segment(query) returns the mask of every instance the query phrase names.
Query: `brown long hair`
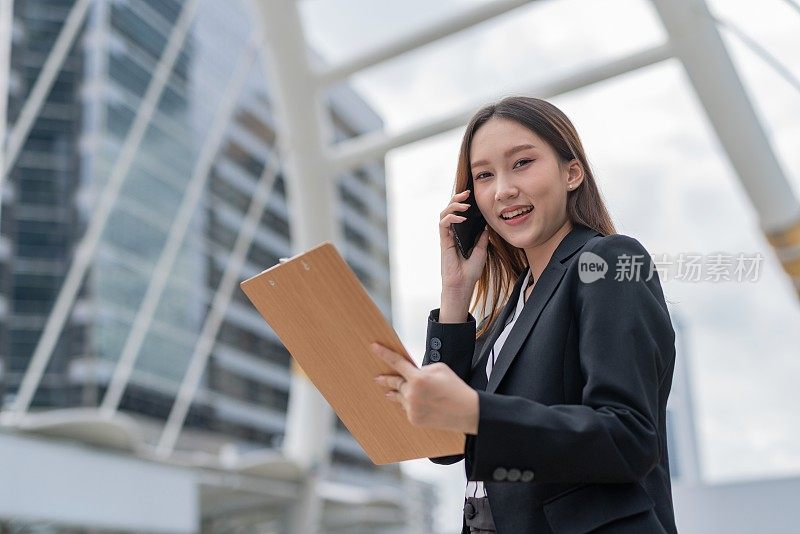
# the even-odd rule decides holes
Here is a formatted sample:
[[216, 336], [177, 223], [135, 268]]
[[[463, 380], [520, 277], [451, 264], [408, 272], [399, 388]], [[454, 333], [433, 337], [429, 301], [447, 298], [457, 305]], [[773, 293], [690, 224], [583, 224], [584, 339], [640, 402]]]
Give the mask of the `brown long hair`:
[[[600, 193], [578, 134], [568, 117], [554, 105], [542, 99], [520, 96], [510, 96], [479, 109], [468, 123], [462, 140], [457, 167], [454, 194], [471, 187], [472, 181], [470, 153], [473, 138], [477, 130], [492, 117], [512, 120], [529, 129], [549, 144], [559, 157], [560, 166], [567, 163], [576, 158], [583, 168], [584, 178], [578, 188], [569, 192], [567, 199], [567, 216], [572, 224], [582, 224], [604, 235], [616, 234], [616, 230]], [[489, 227], [488, 257], [475, 289], [470, 310], [475, 313], [479, 306], [486, 319], [478, 329], [477, 336], [481, 337], [495, 320], [519, 276], [528, 265], [523, 249], [512, 246]]]

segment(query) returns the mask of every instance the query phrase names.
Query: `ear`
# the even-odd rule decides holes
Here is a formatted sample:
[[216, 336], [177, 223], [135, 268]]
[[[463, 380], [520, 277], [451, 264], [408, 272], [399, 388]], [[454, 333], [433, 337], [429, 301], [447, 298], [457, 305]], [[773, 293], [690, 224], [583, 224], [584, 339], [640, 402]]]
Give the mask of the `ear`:
[[574, 158], [567, 163], [567, 181], [566, 186], [568, 191], [574, 191], [582, 183], [584, 176], [584, 171], [580, 161], [576, 158]]

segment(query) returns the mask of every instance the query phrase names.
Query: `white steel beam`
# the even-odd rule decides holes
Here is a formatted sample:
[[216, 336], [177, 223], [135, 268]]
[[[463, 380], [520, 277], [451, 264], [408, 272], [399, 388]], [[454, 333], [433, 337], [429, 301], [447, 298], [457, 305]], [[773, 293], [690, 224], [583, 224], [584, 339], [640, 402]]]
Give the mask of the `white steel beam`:
[[223, 95], [212, 124], [201, 150], [180, 205], [171, 225], [168, 236], [149, 281], [146, 291], [124, 345], [100, 408], [104, 417], [112, 417], [117, 410], [161, 298], [189, 227], [204, 192], [206, 184], [218, 152], [225, 138], [225, 134], [236, 109], [239, 98], [255, 58], [254, 42], [247, 45], [246, 52], [240, 56]]
[[799, 14], [800, 14], [800, 5], [794, 0], [784, 0], [786, 4], [787, 4]]
[[[342, 246], [342, 237], [336, 202], [338, 195], [335, 178], [324, 155], [328, 140], [323, 135], [324, 128], [322, 104], [317, 83], [309, 65], [308, 52], [296, 2], [265, 2], [258, 0], [254, 3], [264, 28], [264, 34], [269, 46], [265, 51], [266, 60], [275, 93], [276, 110], [279, 116], [280, 136], [286, 150], [286, 163], [285, 167], [292, 245], [295, 252], [301, 252], [327, 240]], [[333, 413], [326, 401], [293, 361], [285, 437], [283, 443], [284, 454], [309, 473], [290, 515], [289, 528], [293, 534], [314, 534], [320, 529], [321, 507], [317, 486], [329, 466]]]
[[342, 64], [331, 67], [317, 74], [317, 84], [326, 85], [341, 81], [353, 74], [444, 38], [491, 19], [529, 3], [532, 0], [495, 0], [494, 2], [484, 4], [466, 11], [446, 20], [403, 37], [396, 41], [380, 47], [376, 47], [364, 55]]
[[[388, 151], [415, 142], [464, 126], [475, 111], [471, 106], [445, 117], [391, 136], [380, 131], [340, 142], [333, 148], [331, 157], [333, 172], [340, 173], [360, 166], [369, 161], [383, 158]], [[516, 91], [505, 91], [510, 94], [529, 94], [546, 99], [575, 90], [672, 58], [671, 48], [667, 45], [659, 45], [604, 64], [588, 68], [580, 72], [537, 86], [520, 88]]]
[[781, 229], [800, 218], [800, 207], [773, 151], [760, 120], [756, 114], [706, 5], [703, 0], [652, 0], [671, 39], [676, 56], [681, 60], [694, 89], [706, 112], [710, 121], [756, 210], [760, 216], [763, 227], [766, 231]]
[[197, 6], [197, 0], [188, 0], [184, 4], [147, 89], [109, 177], [103, 188], [85, 234], [78, 245], [68, 272], [24, 376], [17, 395], [10, 409], [11, 420], [22, 415], [28, 410], [68, 316], [97, 247], [115, 202], [131, 166], [173, 67], [185, 40]]
[[[55, 80], [86, 16], [91, 0], [78, 0], [72, 7], [52, 48], [23, 106], [19, 116], [8, 138], [7, 152], [4, 160], [4, 164], [0, 169], [0, 191], [7, 174], [14, 164], [41, 108], [52, 87]], [[3, 0], [2, 4], [11, 4], [11, 0]]]
[[786, 272], [791, 276], [800, 296], [800, 204], [774, 152], [765, 129], [755, 111], [704, 0], [653, 0], [654, 5], [671, 39], [676, 55], [682, 62], [689, 79], [743, 187], [759, 217], [761, 228], [776, 251]]
[[[7, 105], [9, 94], [10, 78], [11, 68], [10, 61], [12, 45], [13, 13], [13, 1], [8, 0], [6, 1], [0, 1], [0, 173], [5, 168], [7, 121]], [[4, 180], [0, 176], [0, 212], [2, 208], [2, 195]]]
[[211, 306], [193, 351], [191, 359], [157, 446], [156, 455], [160, 458], [167, 458], [172, 452], [205, 369], [220, 327], [224, 318], [234, 290], [238, 288], [237, 281], [264, 211], [282, 160], [279, 147], [274, 156], [267, 162], [258, 182], [242, 227], [239, 233], [214, 296]]
[[718, 17], [712, 17], [717, 26], [724, 28], [735, 35], [754, 53], [763, 61], [773, 68], [774, 71], [799, 92], [800, 92], [800, 79], [788, 68], [764, 47], [751, 37], [736, 24], [731, 21], [722, 19]]

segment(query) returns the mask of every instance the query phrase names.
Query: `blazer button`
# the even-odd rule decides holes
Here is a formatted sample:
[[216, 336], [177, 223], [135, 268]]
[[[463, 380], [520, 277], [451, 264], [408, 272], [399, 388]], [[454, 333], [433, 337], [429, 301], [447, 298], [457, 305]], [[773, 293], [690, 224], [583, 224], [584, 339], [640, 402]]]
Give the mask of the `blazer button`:
[[438, 350], [431, 350], [429, 353], [429, 357], [430, 361], [435, 362], [436, 362], [440, 361], [441, 357], [441, 356]]
[[529, 470], [524, 470], [521, 475], [520, 481], [525, 482], [529, 482], [533, 480], [534, 476], [534, 475], [533, 471]]
[[514, 482], [518, 481], [521, 477], [521, 473], [519, 469], [513, 468], [508, 470], [507, 477], [508, 480]]
[[477, 513], [477, 511], [474, 506], [471, 502], [469, 502], [465, 504], [464, 509], [465, 518], [470, 519], [474, 518]]
[[437, 337], [432, 337], [430, 341], [430, 347], [433, 349], [438, 350], [440, 349], [442, 345], [441, 340]]
[[505, 480], [507, 476], [507, 471], [505, 468], [501, 467], [497, 467], [493, 472], [493, 476], [494, 480], [499, 481]]

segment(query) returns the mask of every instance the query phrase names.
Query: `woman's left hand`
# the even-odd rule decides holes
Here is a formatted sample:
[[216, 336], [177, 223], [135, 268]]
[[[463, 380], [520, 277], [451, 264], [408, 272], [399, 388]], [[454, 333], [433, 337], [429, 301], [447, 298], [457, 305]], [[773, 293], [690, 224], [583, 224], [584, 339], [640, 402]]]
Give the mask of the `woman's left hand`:
[[391, 389], [385, 394], [389, 400], [400, 403], [406, 413], [408, 420], [415, 426], [436, 428], [456, 431], [468, 434], [477, 434], [478, 424], [478, 393], [460, 378], [445, 363], [434, 363], [418, 368], [399, 353], [377, 343], [372, 343], [369, 350], [389, 365], [397, 373], [376, 375], [375, 382]]

